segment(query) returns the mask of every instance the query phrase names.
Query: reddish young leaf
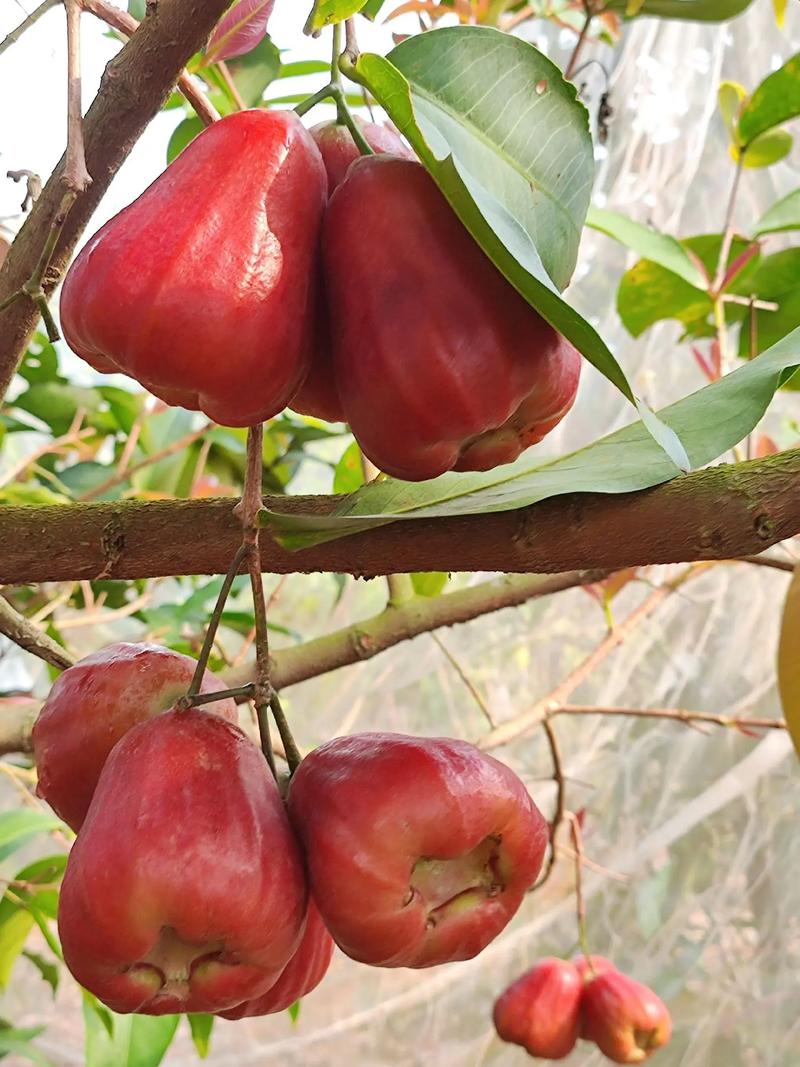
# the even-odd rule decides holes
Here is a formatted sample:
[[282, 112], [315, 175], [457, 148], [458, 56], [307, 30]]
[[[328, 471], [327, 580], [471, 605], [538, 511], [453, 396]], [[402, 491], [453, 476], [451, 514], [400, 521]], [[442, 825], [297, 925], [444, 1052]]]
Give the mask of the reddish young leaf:
[[205, 54], [205, 65], [209, 65], [243, 55], [251, 51], [259, 44], [266, 34], [268, 21], [274, 8], [275, 0], [235, 0], [218, 24], [211, 36]]
[[763, 434], [759, 434], [756, 441], [755, 454], [754, 458], [764, 458], [767, 456], [775, 454], [779, 452], [778, 446], [772, 438]]

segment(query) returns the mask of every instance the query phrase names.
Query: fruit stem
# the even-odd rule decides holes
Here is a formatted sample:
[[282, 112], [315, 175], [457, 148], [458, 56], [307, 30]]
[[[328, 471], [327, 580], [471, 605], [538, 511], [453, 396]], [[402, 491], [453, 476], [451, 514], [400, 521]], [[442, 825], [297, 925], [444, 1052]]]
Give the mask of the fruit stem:
[[576, 912], [579, 944], [587, 962], [588, 967], [593, 977], [597, 977], [592, 963], [586, 927], [586, 912], [582, 881], [582, 872], [584, 860], [582, 837], [579, 820], [575, 814], [571, 812], [567, 814], [569, 820], [575, 856], [575, 880]]
[[210, 655], [224, 608], [234, 581], [240, 570], [248, 550], [247, 546], [242, 544], [237, 551], [228, 569], [219, 592], [218, 597], [207, 627], [202, 648], [196, 665], [194, 674], [186, 696], [192, 698], [199, 694]]
[[174, 707], [178, 710], [186, 710], [191, 707], [198, 707], [227, 699], [252, 699], [255, 694], [255, 683], [249, 683], [245, 685], [233, 688], [206, 693], [198, 693], [187, 695], [179, 699]]

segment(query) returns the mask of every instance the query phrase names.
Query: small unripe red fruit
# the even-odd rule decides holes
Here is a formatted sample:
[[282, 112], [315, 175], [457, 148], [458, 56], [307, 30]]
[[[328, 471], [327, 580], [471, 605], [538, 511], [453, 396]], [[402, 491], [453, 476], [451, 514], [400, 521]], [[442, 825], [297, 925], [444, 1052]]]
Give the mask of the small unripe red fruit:
[[617, 971], [608, 971], [589, 982], [584, 991], [582, 1004], [583, 1024], [583, 1036], [596, 1044], [603, 1054], [617, 1064], [635, 1064], [644, 1062], [657, 1050], [668, 1043], [672, 1030], [671, 1018], [665, 1005], [655, 993], [646, 986]]
[[584, 987], [582, 979], [573, 963], [555, 958], [545, 958], [514, 982], [496, 1001], [493, 1015], [495, 1028], [502, 1040], [522, 1046], [533, 1056], [554, 1060], [565, 1058], [575, 1046], [579, 1035], [580, 1019], [580, 1005]]

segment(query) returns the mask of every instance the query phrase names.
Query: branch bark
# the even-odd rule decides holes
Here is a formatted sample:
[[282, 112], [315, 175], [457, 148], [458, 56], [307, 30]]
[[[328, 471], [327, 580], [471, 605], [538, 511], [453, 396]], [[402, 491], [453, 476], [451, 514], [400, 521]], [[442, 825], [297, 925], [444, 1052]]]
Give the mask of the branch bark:
[[[148, 14], [133, 37], [106, 69], [98, 94], [84, 120], [85, 160], [94, 183], [78, 197], [66, 220], [44, 282], [45, 293], [50, 294], [61, 278], [79, 238], [115, 174], [152, 118], [157, 114], [189, 58], [204, 45], [212, 29], [229, 4], [229, 0], [164, 0], [149, 6]], [[0, 268], [0, 304], [21, 288], [34, 272], [62, 200], [65, 159], [61, 158]], [[38, 308], [27, 298], [17, 300], [0, 313], [0, 398], [4, 395], [38, 320]]]
[[[756, 460], [694, 472], [647, 491], [619, 495], [577, 494], [555, 498], [520, 510], [484, 515], [398, 522], [293, 553], [264, 536], [263, 571], [277, 573], [337, 572], [370, 578], [390, 572], [447, 571], [501, 571], [511, 573], [554, 573], [587, 568], [613, 571], [632, 566], [731, 558], [757, 553], [800, 532], [800, 449]], [[0, 583], [12, 584], [104, 578], [129, 579], [173, 575], [224, 574], [240, 542], [240, 530], [230, 499], [218, 500], [91, 503], [65, 506], [0, 508]], [[326, 514], [338, 505], [342, 497], [273, 497], [266, 505], [287, 512]]]

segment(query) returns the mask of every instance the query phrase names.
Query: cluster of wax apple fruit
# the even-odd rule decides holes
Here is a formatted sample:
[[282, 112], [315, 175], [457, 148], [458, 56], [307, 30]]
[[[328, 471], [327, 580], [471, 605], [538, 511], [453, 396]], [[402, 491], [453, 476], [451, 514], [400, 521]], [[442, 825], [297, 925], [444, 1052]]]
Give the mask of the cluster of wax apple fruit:
[[579, 1037], [595, 1043], [607, 1058], [618, 1064], [640, 1064], [670, 1040], [672, 1027], [668, 1009], [652, 990], [620, 972], [609, 960], [599, 956], [580, 956], [572, 962], [552, 957], [543, 959], [518, 979], [497, 999], [494, 1009], [495, 1028], [502, 1039], [521, 1046], [533, 1056], [554, 1060], [565, 1058], [575, 1048]]
[[484, 470], [512, 460], [551, 431], [574, 404], [581, 364], [579, 353], [529, 306], [473, 241], [425, 170], [393, 130], [363, 122], [363, 134], [377, 154], [362, 158], [347, 128], [327, 122], [309, 132], [292, 112], [251, 110], [225, 117], [198, 136], [134, 203], [108, 222], [87, 244], [67, 274], [61, 298], [61, 322], [69, 346], [99, 371], [127, 373], [167, 403], [200, 410], [224, 425], [248, 426], [272, 417], [288, 405], [298, 412], [348, 423], [364, 453], [382, 470], [399, 478], [423, 480], [450, 470]]
[[[32, 732], [41, 794], [77, 833], [63, 879], [58, 920], [65, 961], [76, 979], [117, 1013], [213, 1012], [230, 1019], [281, 1011], [317, 986], [329, 967], [334, 941], [353, 959], [376, 966], [420, 968], [474, 957], [506, 926], [539, 873], [548, 836], [547, 825], [521, 781], [510, 769], [465, 741], [371, 733], [330, 740], [301, 761], [283, 797], [259, 748], [236, 726], [236, 704], [226, 698], [207, 705], [212, 711], [175, 706], [189, 686], [196, 664], [187, 657], [151, 644], [111, 644], [65, 671], [55, 683]], [[222, 683], [207, 672], [200, 692], [220, 692]]]

